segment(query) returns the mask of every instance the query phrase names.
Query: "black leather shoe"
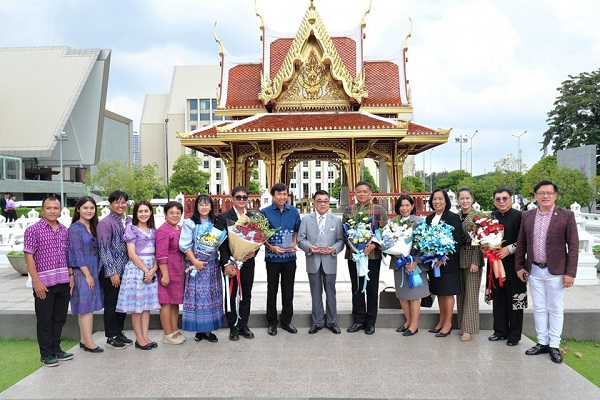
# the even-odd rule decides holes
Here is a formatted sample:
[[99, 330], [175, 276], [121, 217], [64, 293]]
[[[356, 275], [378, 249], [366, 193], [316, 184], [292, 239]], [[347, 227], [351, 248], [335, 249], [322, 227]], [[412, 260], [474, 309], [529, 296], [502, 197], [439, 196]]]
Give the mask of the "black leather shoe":
[[197, 332], [194, 337], [194, 340], [197, 342], [201, 341], [203, 338], [203, 334], [199, 332]]
[[268, 329], [268, 333], [270, 336], [274, 336], [277, 335], [277, 326], [275, 325], [269, 325]]
[[364, 325], [362, 324], [355, 323], [347, 329], [347, 332], [350, 333], [354, 333], [359, 331], [360, 330], [365, 329]]
[[322, 327], [315, 324], [313, 324], [308, 331], [309, 334], [314, 334], [318, 332], [318, 331], [322, 329]]
[[143, 350], [151, 350], [152, 348], [151, 344], [148, 344], [143, 346], [138, 343], [136, 339], [135, 344], [135, 348], [137, 348]]
[[370, 325], [365, 328], [365, 334], [368, 335], [373, 335], [375, 332], [375, 326], [371, 325]]
[[451, 329], [446, 333], [441, 332], [441, 330], [434, 335], [437, 337], [447, 337], [452, 331], [452, 329]]
[[405, 332], [405, 331], [409, 328], [402, 325], [396, 329], [396, 332], [401, 333]]
[[544, 353], [549, 353], [549, 346], [547, 345], [542, 345], [538, 343], [536, 345], [529, 349], [524, 353], [527, 355], [538, 355]]
[[508, 340], [507, 343], [508, 346], [517, 346], [519, 344], [519, 340]]
[[247, 327], [245, 328], [240, 328], [239, 330], [239, 334], [245, 338], [248, 339], [253, 339], [255, 336], [252, 331], [250, 331]]
[[440, 332], [442, 328], [441, 327], [439, 328], [432, 328], [428, 330], [429, 333], [433, 333], [436, 334]]
[[95, 348], [90, 348], [85, 345], [85, 344], [80, 342], [79, 345], [79, 347], [83, 349], [85, 352], [98, 353], [102, 353], [104, 350], [98, 346]]
[[239, 332], [237, 327], [235, 327], [230, 329], [229, 338], [230, 341], [238, 341], [239, 339]]
[[341, 333], [341, 329], [339, 327], [336, 323], [331, 324], [327, 325], [327, 328], [335, 334], [339, 334]]
[[208, 341], [212, 343], [214, 343], [218, 342], [218, 339], [216, 335], [211, 332], [207, 332], [203, 334], [203, 338]]
[[288, 324], [282, 324], [281, 327], [283, 330], [288, 331], [288, 332], [293, 334], [297, 333], [297, 329], [290, 323]]
[[562, 363], [563, 359], [563, 358], [558, 348], [553, 348], [549, 347], [549, 349], [550, 359], [555, 363]]
[[411, 336], [417, 333], [418, 333], [418, 328], [413, 332], [409, 329], [408, 328], [403, 332], [403, 336]]
[[498, 341], [505, 340], [508, 339], [504, 336], [501, 336], [494, 334], [489, 337], [488, 338], [489, 341]]

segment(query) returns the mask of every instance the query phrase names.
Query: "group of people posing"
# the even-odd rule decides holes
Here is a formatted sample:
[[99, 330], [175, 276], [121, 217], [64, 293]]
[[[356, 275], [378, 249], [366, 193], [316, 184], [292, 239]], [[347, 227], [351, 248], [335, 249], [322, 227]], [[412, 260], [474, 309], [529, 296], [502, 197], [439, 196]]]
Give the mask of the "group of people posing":
[[[70, 301], [72, 314], [78, 316], [80, 329], [80, 348], [91, 353], [104, 352], [93, 340], [93, 312], [103, 309], [106, 347], [121, 349], [133, 344], [140, 350], [151, 350], [159, 345], [148, 337], [150, 311], [159, 310], [165, 344], [182, 344], [186, 339], [182, 331], [195, 332], [194, 341], [218, 342], [215, 332], [222, 327], [224, 313], [229, 329], [229, 340], [253, 339], [249, 323], [256, 252], [249, 253], [241, 260], [234, 260], [227, 239], [212, 253], [197, 245], [202, 233], [213, 227], [223, 231], [243, 215], [249, 215], [247, 187], [239, 186], [231, 190], [233, 208], [216, 216], [212, 199], [207, 195], [197, 195], [192, 216], [181, 224], [183, 206], [174, 200], [164, 205], [165, 223], [156, 230], [152, 205], [147, 201], [136, 201], [131, 218], [127, 213], [128, 194], [118, 190], [109, 194], [110, 213], [99, 222], [94, 198], [84, 196], [77, 202], [71, 225], [68, 229], [57, 221], [62, 207], [57, 197], [49, 196], [42, 203], [42, 219], [26, 230], [24, 250], [29, 272], [32, 278], [41, 362], [48, 367], [74, 357], [61, 349], [61, 335]], [[342, 218], [330, 213], [328, 192], [319, 189], [314, 195], [315, 212], [301, 218], [297, 209], [288, 204], [288, 187], [280, 182], [271, 187], [272, 203], [260, 210], [276, 233], [264, 244], [267, 281], [266, 315], [269, 335], [276, 336], [278, 327], [291, 333], [298, 333], [292, 322], [297, 247], [304, 251], [312, 301], [312, 323], [308, 333], [313, 335], [325, 327], [336, 334], [342, 333], [337, 321], [336, 289], [337, 257], [344, 248], [352, 284], [352, 324], [346, 332], [374, 334], [377, 319], [380, 269], [383, 252], [374, 240], [362, 250], [368, 258], [368, 274], [358, 274], [354, 248], [348, 245], [342, 223], [357, 212], [368, 214], [373, 228], [386, 226], [388, 215], [381, 206], [373, 203], [371, 185], [362, 181], [355, 185], [356, 204], [346, 207]], [[502, 283], [491, 273], [486, 282], [493, 305], [494, 333], [488, 339], [516, 346], [521, 338], [523, 311], [527, 306], [526, 283], [530, 284], [538, 342], [527, 354], [549, 353], [553, 362], [563, 361], [558, 351], [563, 318], [563, 288], [571, 286], [576, 273], [578, 242], [574, 213], [555, 206], [557, 188], [552, 182], [544, 181], [535, 187], [538, 209], [523, 213], [512, 208], [512, 192], [504, 187], [494, 191], [495, 216], [504, 226], [504, 243], [496, 252], [504, 265], [506, 276]], [[450, 211], [450, 200], [445, 190], [435, 189], [428, 200], [433, 213], [425, 218], [427, 224], [445, 223], [454, 227], [455, 252], [436, 262], [441, 276], [432, 274], [431, 267], [420, 261], [418, 248], [413, 247], [414, 261], [399, 269], [393, 256], [389, 267], [395, 269], [396, 293], [407, 320], [396, 330], [406, 336], [417, 334], [421, 298], [434, 294], [439, 299], [440, 321], [428, 331], [439, 337], [450, 336], [456, 295], [461, 340], [466, 341], [479, 332], [479, 290], [484, 266], [482, 251], [472, 244], [468, 232], [475, 214], [473, 193], [467, 188], [458, 190], [459, 215]], [[414, 200], [403, 194], [395, 204], [396, 214], [416, 227], [420, 219], [415, 215]], [[424, 285], [411, 288], [405, 282], [419, 264]], [[136, 340], [128, 339], [123, 332], [126, 314], [130, 314]], [[223, 304], [223, 276], [231, 277], [225, 290], [231, 294]], [[276, 300], [281, 283], [282, 310], [278, 317]], [[182, 304], [182, 328], [177, 327]]]

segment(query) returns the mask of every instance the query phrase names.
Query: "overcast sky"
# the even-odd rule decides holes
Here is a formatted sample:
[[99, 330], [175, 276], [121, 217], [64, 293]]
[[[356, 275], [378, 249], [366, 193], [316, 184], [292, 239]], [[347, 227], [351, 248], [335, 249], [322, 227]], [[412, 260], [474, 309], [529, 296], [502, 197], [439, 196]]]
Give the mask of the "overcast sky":
[[[399, 50], [410, 27], [409, 16], [413, 22], [413, 33], [409, 43], [407, 73], [411, 83], [415, 122], [433, 128], [453, 128], [449, 142], [433, 150], [431, 162], [434, 171], [459, 169], [461, 148], [454, 138], [470, 136], [477, 130], [472, 145], [474, 175], [493, 170], [493, 163], [509, 153], [517, 157], [518, 139], [512, 136], [528, 131], [520, 139], [523, 163], [531, 167], [541, 156], [542, 135], [547, 129], [546, 118], [558, 94], [556, 90], [567, 77], [600, 68], [600, 3], [596, 0], [427, 0], [373, 0], [371, 11], [366, 20], [364, 49], [367, 56], [391, 56]], [[138, 130], [145, 93], [169, 93], [174, 65], [215, 64], [219, 62], [218, 47], [213, 38], [213, 25], [216, 21], [218, 34], [231, 56], [256, 58], [261, 55], [260, 31], [253, 0], [200, 1], [196, 0], [51, 0], [0, 0], [0, 47], [51, 46], [69, 46], [73, 48], [105, 48], [113, 50], [106, 108], [134, 120], [134, 130]], [[317, 10], [332, 33], [356, 27], [369, 5], [369, 0], [315, 0]], [[309, 0], [257, 0], [257, 6], [267, 25], [280, 31], [295, 32], [309, 4]], [[463, 169], [470, 169], [470, 142], [463, 145]], [[429, 170], [430, 156], [416, 156], [417, 168]]]

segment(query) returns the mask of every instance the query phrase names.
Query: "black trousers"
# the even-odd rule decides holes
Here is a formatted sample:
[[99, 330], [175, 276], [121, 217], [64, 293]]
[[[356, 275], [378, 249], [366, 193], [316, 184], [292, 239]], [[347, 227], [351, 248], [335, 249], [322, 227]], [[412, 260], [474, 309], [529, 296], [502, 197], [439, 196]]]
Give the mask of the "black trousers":
[[[239, 313], [240, 319], [237, 323], [237, 327], [247, 329], [251, 305], [251, 295], [254, 279], [254, 267], [249, 267], [243, 266], [240, 270], [240, 277], [242, 297], [239, 306]], [[230, 306], [231, 311], [226, 313], [229, 328], [236, 326], [237, 315], [236, 310], [236, 295], [238, 288], [237, 277], [232, 277], [229, 282], [233, 282], [232, 286]], [[229, 286], [224, 289], [229, 292]]]
[[376, 322], [378, 309], [379, 282], [381, 259], [373, 260], [369, 259], [368, 264], [368, 275], [369, 279], [366, 286], [366, 293], [362, 293], [365, 277], [358, 278], [355, 262], [349, 259], [348, 264], [352, 290], [352, 314], [354, 323], [374, 326]]
[[524, 313], [523, 309], [515, 310], [513, 308], [512, 290], [510, 290], [510, 286], [506, 285], [502, 287], [497, 287], [492, 290], [493, 310], [493, 327], [495, 335], [505, 337], [510, 341], [519, 341], [521, 338], [523, 323], [523, 317]]
[[277, 312], [277, 297], [280, 278], [281, 276], [282, 309], [281, 314], [281, 324], [287, 324], [291, 323], [293, 312], [294, 285], [296, 268], [296, 260], [280, 263], [266, 262], [267, 276], [267, 306], [266, 314], [269, 325], [273, 325], [278, 323]]
[[116, 312], [116, 308], [120, 287], [114, 287], [111, 282], [110, 278], [105, 277], [102, 270], [101, 272], [100, 279], [104, 295], [104, 316], [105, 336], [108, 338], [116, 336], [123, 331], [126, 314], [122, 313]]
[[70, 287], [68, 283], [47, 287], [48, 291], [45, 299], [39, 299], [33, 291], [34, 300], [34, 304], [37, 321], [37, 336], [41, 357], [49, 357], [62, 352], [60, 345], [61, 341], [62, 329], [66, 321], [69, 302], [70, 300]]

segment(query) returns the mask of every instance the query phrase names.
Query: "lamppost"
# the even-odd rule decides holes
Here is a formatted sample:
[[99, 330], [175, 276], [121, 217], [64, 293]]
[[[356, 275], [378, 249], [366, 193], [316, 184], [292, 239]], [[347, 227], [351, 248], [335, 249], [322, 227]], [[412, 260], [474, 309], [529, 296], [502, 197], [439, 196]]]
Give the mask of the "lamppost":
[[63, 130], [58, 134], [54, 135], [54, 140], [59, 143], [60, 165], [60, 183], [61, 203], [61, 207], [65, 207], [64, 198], [64, 180], [63, 157], [63, 144], [62, 146], [63, 141], [68, 141], [68, 136]]
[[430, 154], [430, 188], [430, 192], [434, 191], [433, 190], [432, 181], [433, 170], [432, 172], [432, 153], [434, 149], [433, 147], [429, 152]]
[[471, 151], [470, 158], [470, 172], [472, 176], [473, 174], [473, 167], [472, 163], [473, 159], [473, 154], [472, 147], [473, 139], [478, 132], [478, 130], [477, 130], [472, 134], [474, 135], [469, 136], [470, 146], [469, 151]]
[[169, 120], [167, 117], [165, 120], [165, 168], [166, 182], [167, 200], [170, 201], [169, 179], [169, 174], [168, 143], [168, 124]]
[[455, 138], [455, 142], [459, 143], [460, 145], [460, 170], [462, 170], [462, 153], [463, 155], [462, 148], [462, 144], [467, 142], [468, 141], [468, 137], [462, 135], [462, 134], [457, 138]]
[[521, 172], [522, 161], [520, 145], [520, 139], [526, 132], [527, 134], [527, 130], [524, 131], [524, 132], [519, 135], [517, 135], [513, 134], [512, 136], [517, 138], [518, 140], [518, 157], [517, 162], [518, 168], [518, 172]]

